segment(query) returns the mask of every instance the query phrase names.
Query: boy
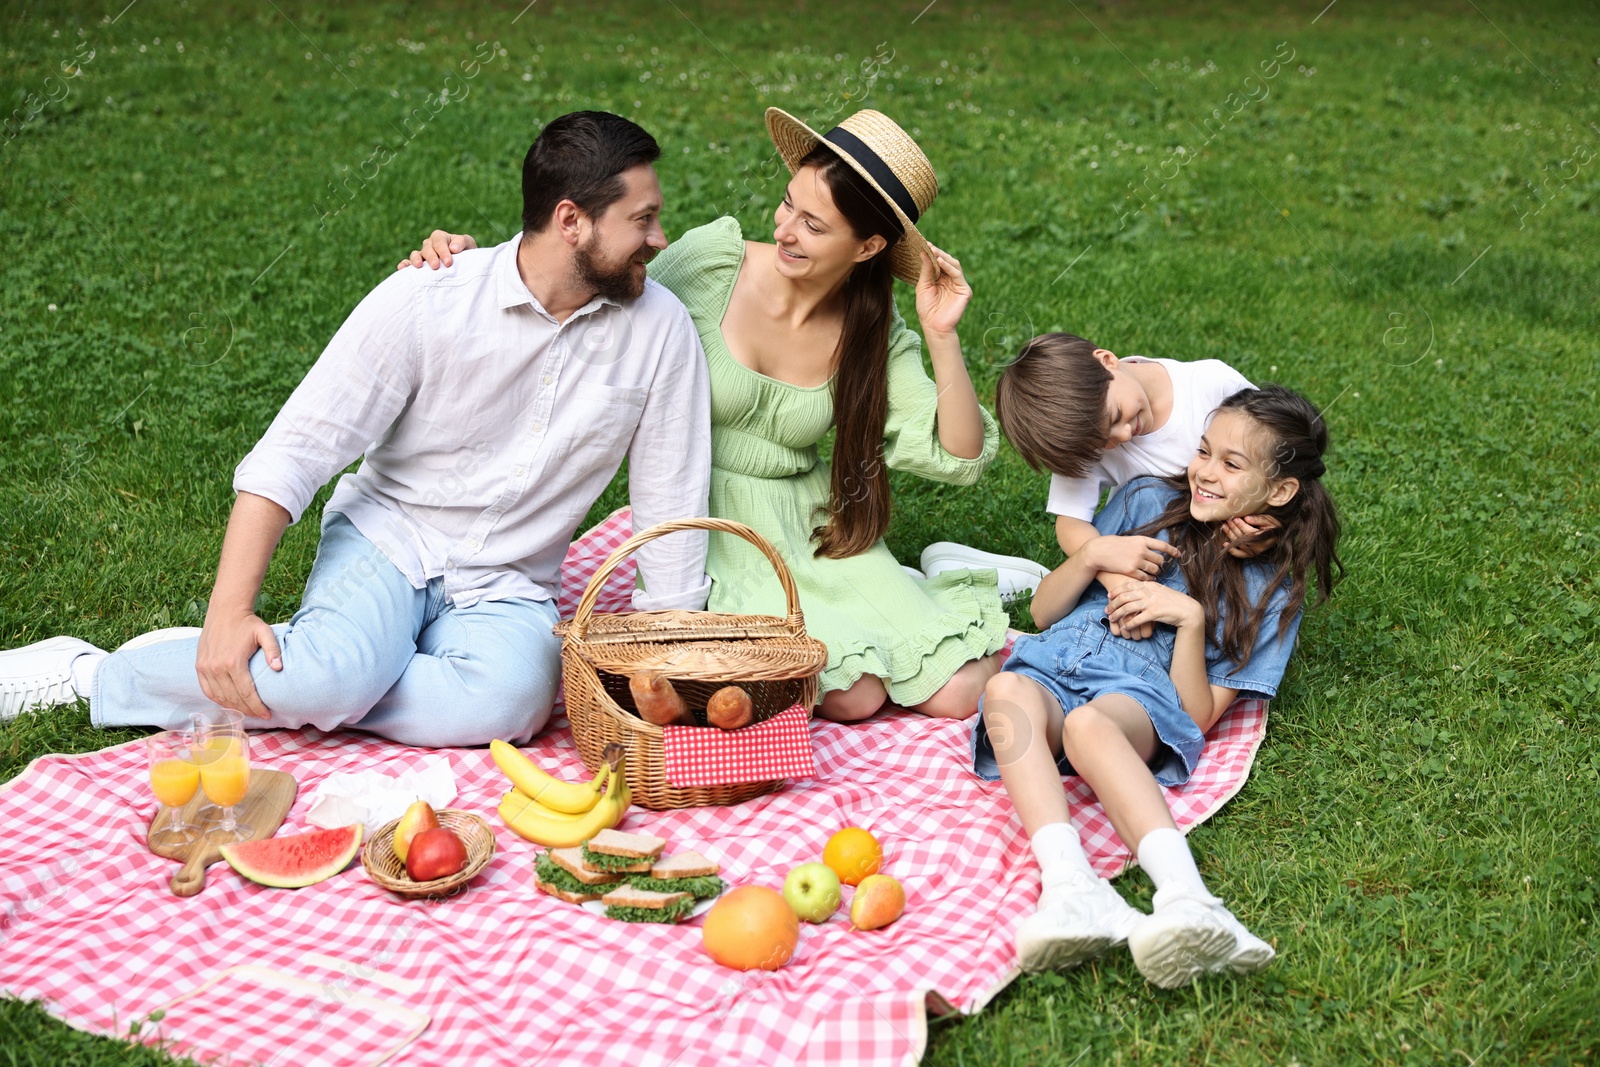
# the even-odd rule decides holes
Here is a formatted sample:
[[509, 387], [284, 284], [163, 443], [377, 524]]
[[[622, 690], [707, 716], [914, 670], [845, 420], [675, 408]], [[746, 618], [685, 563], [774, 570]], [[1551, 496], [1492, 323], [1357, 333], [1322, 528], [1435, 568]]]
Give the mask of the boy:
[[[996, 389], [996, 413], [1011, 444], [1031, 467], [1052, 473], [1047, 509], [1056, 516], [1057, 541], [1070, 559], [1096, 532], [1091, 522], [1102, 493], [1141, 475], [1171, 476], [1183, 470], [1194, 454], [1209, 415], [1223, 399], [1253, 384], [1221, 360], [1183, 361], [1132, 356], [1123, 358], [1078, 336], [1053, 332], [1030, 340], [1001, 376]], [[923, 568], [930, 576], [952, 567], [1003, 566], [1002, 574], [1021, 569], [1016, 561], [952, 543], [937, 543], [924, 551]], [[1115, 570], [1100, 573], [1100, 581], [1113, 593], [1126, 579], [1147, 580], [1159, 573], [1163, 558], [1129, 538]], [[1262, 516], [1231, 520], [1223, 529], [1236, 544], [1232, 554], [1244, 557], [1260, 549], [1244, 543], [1272, 524]]]

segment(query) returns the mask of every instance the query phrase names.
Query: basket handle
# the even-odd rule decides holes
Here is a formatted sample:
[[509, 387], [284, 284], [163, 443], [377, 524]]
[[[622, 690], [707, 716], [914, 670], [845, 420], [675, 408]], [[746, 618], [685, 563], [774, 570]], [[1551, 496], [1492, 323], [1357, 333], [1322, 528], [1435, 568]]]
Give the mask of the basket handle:
[[635, 534], [615, 549], [591, 578], [577, 607], [569, 631], [570, 636], [579, 641], [584, 640], [588, 621], [606, 580], [621, 563], [641, 546], [666, 534], [688, 530], [702, 530], [734, 534], [748, 541], [761, 551], [772, 565], [784, 590], [788, 612], [786, 622], [792, 636], [804, 636], [805, 630], [798, 592], [789, 569], [770, 542], [749, 526], [735, 521], [712, 518], [690, 518], [665, 522]]

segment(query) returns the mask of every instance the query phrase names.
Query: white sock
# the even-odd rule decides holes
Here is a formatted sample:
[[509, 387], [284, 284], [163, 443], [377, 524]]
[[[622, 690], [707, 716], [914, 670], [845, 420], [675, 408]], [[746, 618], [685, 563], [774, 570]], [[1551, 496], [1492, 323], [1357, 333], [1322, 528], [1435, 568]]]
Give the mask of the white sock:
[[1201, 877], [1185, 838], [1177, 829], [1161, 828], [1147, 834], [1140, 842], [1137, 849], [1138, 860], [1156, 887], [1158, 908], [1162, 898], [1183, 897], [1196, 897], [1203, 900], [1213, 899]]
[[102, 651], [81, 653], [71, 661], [70, 668], [71, 681], [74, 692], [83, 699], [88, 699], [91, 694], [94, 675], [100, 664], [106, 659], [108, 654]]
[[1030, 842], [1032, 850], [1041, 866], [1042, 878], [1046, 885], [1081, 873], [1093, 878], [1097, 876], [1090, 865], [1076, 829], [1068, 822], [1046, 824], [1031, 836]]

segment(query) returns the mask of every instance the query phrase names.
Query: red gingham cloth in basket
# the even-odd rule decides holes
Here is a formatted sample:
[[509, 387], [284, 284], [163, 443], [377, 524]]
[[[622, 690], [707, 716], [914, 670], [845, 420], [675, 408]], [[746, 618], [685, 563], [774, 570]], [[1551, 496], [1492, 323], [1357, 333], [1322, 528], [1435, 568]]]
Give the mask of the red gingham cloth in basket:
[[789, 778], [809, 778], [815, 773], [807, 711], [798, 704], [765, 721], [731, 732], [696, 726], [663, 726], [663, 752], [666, 778], [672, 785], [685, 788]]
[[[175, 866], [143, 848], [143, 829], [155, 811], [138, 742], [78, 757], [42, 757], [0, 794], [0, 991], [44, 1002], [52, 1014], [94, 1032], [126, 1036], [129, 1023], [233, 967], [250, 964], [320, 981], [312, 956], [348, 963], [351, 987], [432, 1018], [429, 1028], [387, 1062], [394, 1065], [584, 1063], [656, 1067], [717, 1064], [913, 1064], [925, 1049], [927, 1004], [947, 1002], [963, 1012], [977, 1011], [1014, 976], [1013, 930], [1038, 897], [1038, 870], [1003, 787], [970, 773], [969, 724], [895, 711], [856, 725], [811, 722], [816, 774], [739, 806], [629, 813], [621, 828], [666, 837], [675, 849], [697, 849], [719, 860], [729, 883], [780, 886], [788, 869], [818, 858], [829, 835], [844, 824], [866, 827], [884, 843], [886, 872], [901, 880], [909, 896], [905, 916], [882, 931], [853, 932], [845, 916], [803, 930], [795, 958], [778, 972], [736, 973], [712, 964], [701, 949], [700, 920], [672, 927], [616, 923], [536, 892], [531, 865], [538, 848], [504, 829], [494, 811], [507, 785], [485, 750], [447, 750], [460, 790], [455, 806], [482, 813], [497, 830], [500, 853], [465, 893], [439, 902], [402, 901], [371, 883], [359, 866], [318, 885], [293, 891], [258, 888], [219, 863], [198, 896], [180, 900], [165, 889]], [[311, 796], [329, 773], [416, 770], [430, 753], [351, 732], [296, 731], [259, 734], [251, 752], [263, 766], [295, 773], [301, 790], [282, 833], [304, 830]], [[1265, 704], [1240, 700], [1218, 722], [1190, 783], [1166, 794], [1181, 830], [1208, 818], [1242, 786], [1265, 729]], [[1099, 872], [1114, 876], [1131, 859], [1079, 779], [1068, 779], [1076, 824]], [[303, 1031], [233, 1000], [220, 986], [215, 1006], [266, 1044], [303, 1049]], [[544, 767], [569, 779], [587, 775], [560, 721], [524, 750]], [[343, 1060], [339, 1033], [326, 1030], [317, 1052], [296, 1055], [296, 1067]], [[185, 1035], [197, 1060], [232, 1051], [220, 1033]], [[618, 571], [606, 592], [624, 605], [634, 580]], [[619, 539], [626, 516], [613, 516], [596, 536]], [[562, 599], [581, 593], [583, 575], [571, 574]], [[606, 552], [590, 550], [590, 573]]]

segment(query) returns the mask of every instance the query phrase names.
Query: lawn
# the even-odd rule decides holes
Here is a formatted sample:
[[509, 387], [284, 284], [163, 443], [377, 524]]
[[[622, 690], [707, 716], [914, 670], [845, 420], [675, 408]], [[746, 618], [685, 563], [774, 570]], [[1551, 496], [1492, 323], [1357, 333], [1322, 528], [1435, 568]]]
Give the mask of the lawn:
[[[153, 627], [201, 620], [229, 504], [231, 472], [353, 305], [435, 225], [503, 241], [519, 217], [519, 160], [540, 123], [568, 110], [603, 107], [638, 119], [661, 140], [668, 236], [726, 213], [763, 237], [779, 187], [760, 112], [773, 103], [824, 126], [861, 105], [881, 108], [915, 133], [937, 166], [943, 190], [925, 231], [964, 262], [976, 293], [961, 334], [982, 397], [1028, 335], [1059, 327], [1125, 354], [1226, 359], [1253, 379], [1294, 385], [1325, 406], [1335, 441], [1328, 479], [1344, 514], [1346, 578], [1331, 602], [1309, 615], [1249, 787], [1191, 839], [1211, 884], [1281, 955], [1265, 974], [1162, 993], [1146, 985], [1124, 953], [1072, 973], [1019, 980], [976, 1018], [935, 1023], [926, 1061], [940, 1065], [1035, 1063], [1593, 1063], [1600, 1011], [1595, 872], [1600, 871], [1600, 479], [1600, 306], [1600, 11], [1586, 3], [1088, 3], [735, 4], [727, 0], [482, 6], [118, 1], [8, 10], [1, 18], [0, 232], [9, 262], [0, 291], [0, 647], [68, 632], [109, 647]], [[978, 487], [962, 489], [898, 478], [891, 546], [908, 562], [931, 540], [963, 540], [1056, 563], [1042, 480], [1007, 449]], [[13, 1001], [0, 1003], [0, 1063], [112, 1063], [130, 1054]], [[94, 749], [135, 735], [93, 731], [81, 706], [0, 722], [0, 777], [44, 752]], [[315, 549], [315, 522], [292, 528], [267, 575], [262, 614], [291, 614]], [[1149, 882], [1135, 871], [1123, 887], [1147, 904]]]

